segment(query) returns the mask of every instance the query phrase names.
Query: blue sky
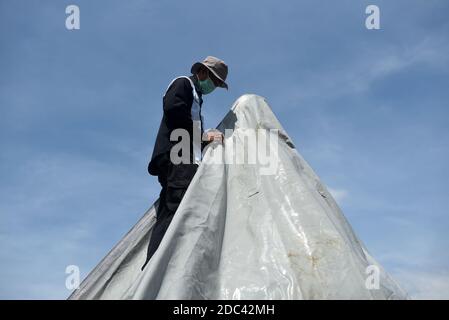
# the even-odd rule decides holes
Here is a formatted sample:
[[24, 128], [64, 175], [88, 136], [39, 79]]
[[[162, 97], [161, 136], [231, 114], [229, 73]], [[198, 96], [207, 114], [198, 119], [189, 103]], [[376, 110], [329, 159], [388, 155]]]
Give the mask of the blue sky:
[[[71, 264], [78, 265], [84, 277], [142, 215], [157, 197], [159, 190], [157, 179], [145, 173], [162, 113], [161, 98], [167, 85], [175, 76], [188, 74], [192, 63], [210, 54], [224, 59], [229, 65], [229, 91], [218, 90], [205, 98], [203, 113], [207, 127], [214, 127], [226, 113], [234, 100], [244, 93], [255, 93], [265, 97], [303, 156], [332, 191], [356, 232], [371, 252], [414, 298], [449, 298], [449, 212], [447, 203], [449, 194], [449, 20], [449, 3], [445, 0], [382, 0], [260, 1], [174, 1], [0, 0], [0, 298], [66, 298], [70, 292], [65, 287], [65, 267]], [[81, 30], [69, 31], [65, 28], [65, 6], [77, 4], [81, 12]], [[366, 30], [365, 9], [368, 4], [378, 4], [381, 14], [381, 30]]]

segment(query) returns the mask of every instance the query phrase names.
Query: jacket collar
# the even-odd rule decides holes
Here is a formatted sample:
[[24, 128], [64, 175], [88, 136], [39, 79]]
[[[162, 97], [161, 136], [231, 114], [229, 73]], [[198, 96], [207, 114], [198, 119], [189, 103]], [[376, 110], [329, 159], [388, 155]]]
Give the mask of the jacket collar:
[[202, 94], [200, 89], [198, 80], [196, 76], [195, 75], [191, 75], [189, 78], [191, 79], [195, 87], [195, 89], [199, 97], [200, 102], [200, 106], [203, 103]]

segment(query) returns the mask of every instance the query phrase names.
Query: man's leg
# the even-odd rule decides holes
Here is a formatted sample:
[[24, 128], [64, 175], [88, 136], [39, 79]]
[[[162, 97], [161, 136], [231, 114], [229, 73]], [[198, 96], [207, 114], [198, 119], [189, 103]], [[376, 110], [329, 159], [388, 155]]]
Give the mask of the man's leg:
[[153, 229], [148, 249], [146, 261], [142, 268], [143, 269], [156, 251], [165, 234], [178, 207], [197, 169], [198, 165], [186, 164], [181, 164], [177, 165], [169, 165], [166, 179], [159, 177], [162, 187], [159, 200], [159, 205], [157, 211], [157, 219]]
[[156, 222], [153, 228], [151, 235], [150, 240], [147, 251], [147, 257], [142, 269], [143, 270], [149, 260], [157, 249], [164, 235], [167, 228], [171, 221], [172, 216], [171, 216], [166, 207], [165, 200], [166, 187], [163, 187], [160, 194], [158, 207], [156, 211]]

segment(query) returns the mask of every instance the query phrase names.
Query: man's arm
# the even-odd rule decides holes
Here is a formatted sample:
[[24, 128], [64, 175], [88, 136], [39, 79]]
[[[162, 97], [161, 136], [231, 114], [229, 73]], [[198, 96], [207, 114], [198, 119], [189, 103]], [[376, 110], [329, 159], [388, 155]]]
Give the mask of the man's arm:
[[164, 114], [165, 114], [167, 118], [167, 122], [171, 129], [180, 128], [184, 128], [190, 132], [192, 128], [191, 110], [193, 99], [193, 95], [191, 86], [187, 79], [182, 78], [175, 80], [166, 93], [163, 103]]

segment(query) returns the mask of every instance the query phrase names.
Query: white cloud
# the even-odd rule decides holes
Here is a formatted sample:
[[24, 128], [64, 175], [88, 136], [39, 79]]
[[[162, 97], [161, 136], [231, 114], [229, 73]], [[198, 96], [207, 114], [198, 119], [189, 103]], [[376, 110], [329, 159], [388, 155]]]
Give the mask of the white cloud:
[[402, 269], [399, 269], [391, 273], [394, 277], [408, 293], [413, 299], [449, 299], [449, 271], [439, 271], [435, 272], [421, 271], [414, 271]]
[[280, 96], [278, 99], [285, 108], [294, 108], [304, 103], [306, 107], [313, 99], [324, 100], [328, 100], [350, 94], [352, 95], [362, 93], [370, 89], [373, 83], [415, 65], [421, 65], [435, 69], [449, 69], [449, 45], [446, 39], [434, 36], [429, 36], [421, 41], [408, 46], [401, 46], [396, 44], [384, 47], [381, 51], [374, 50], [361, 55], [357, 57], [350, 58], [343, 62], [340, 67], [336, 68], [331, 71], [325, 70], [311, 74], [304, 78], [301, 82], [293, 83], [293, 87], [287, 87], [285, 91], [280, 92]]
[[346, 197], [347, 199], [348, 193], [349, 192], [345, 189], [340, 189], [332, 188], [328, 187], [328, 191], [329, 191], [336, 201], [337, 203], [341, 204]]

